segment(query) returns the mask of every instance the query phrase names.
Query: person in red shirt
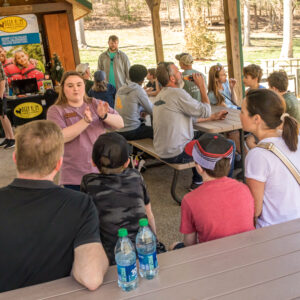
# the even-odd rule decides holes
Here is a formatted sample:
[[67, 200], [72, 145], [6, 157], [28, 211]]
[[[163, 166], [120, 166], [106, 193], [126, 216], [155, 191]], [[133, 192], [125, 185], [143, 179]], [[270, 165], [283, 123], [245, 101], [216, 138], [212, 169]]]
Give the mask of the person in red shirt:
[[13, 80], [17, 80], [22, 79], [21, 71], [20, 68], [15, 65], [14, 62], [13, 58], [7, 58], [6, 54], [6, 50], [0, 45], [0, 62], [1, 62], [8, 81], [9, 86], [11, 86], [11, 81]]
[[15, 65], [20, 68], [22, 77], [22, 79], [35, 78], [36, 78], [39, 89], [43, 84], [42, 81], [44, 80], [44, 76], [43, 72], [40, 71], [30, 62], [28, 54], [22, 50], [19, 50], [15, 52], [14, 59]]
[[233, 179], [226, 177], [228, 173], [233, 153], [233, 145], [220, 135], [204, 133], [198, 140], [194, 140], [187, 144], [185, 151], [188, 155], [192, 156], [196, 164], [196, 169], [203, 179], [203, 184], [199, 187], [185, 196], [182, 201], [181, 210], [181, 219], [180, 232], [184, 234], [184, 242], [175, 245], [175, 249], [232, 235], [255, 229], [254, 228], [254, 200], [248, 187], [244, 184]]

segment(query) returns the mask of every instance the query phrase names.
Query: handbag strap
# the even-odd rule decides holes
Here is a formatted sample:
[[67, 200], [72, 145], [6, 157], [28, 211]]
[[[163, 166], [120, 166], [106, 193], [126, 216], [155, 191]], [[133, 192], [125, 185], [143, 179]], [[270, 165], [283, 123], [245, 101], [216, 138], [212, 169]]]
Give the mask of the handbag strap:
[[300, 185], [300, 173], [297, 169], [289, 159], [272, 143], [260, 143], [255, 147], [259, 147], [270, 151], [276, 155], [285, 165], [289, 170], [295, 178], [299, 185]]

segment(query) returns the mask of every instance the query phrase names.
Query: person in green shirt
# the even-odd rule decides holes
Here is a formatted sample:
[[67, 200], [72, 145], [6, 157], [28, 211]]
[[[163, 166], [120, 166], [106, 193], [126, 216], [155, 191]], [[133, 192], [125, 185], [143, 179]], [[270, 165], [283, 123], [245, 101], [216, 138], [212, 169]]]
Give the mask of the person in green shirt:
[[195, 83], [190, 79], [188, 79], [190, 75], [195, 74], [193, 73], [201, 74], [204, 79], [205, 83], [206, 88], [207, 87], [206, 80], [206, 78], [204, 74], [192, 68], [193, 61], [194, 61], [192, 56], [188, 53], [180, 53], [182, 54], [178, 54], [174, 57], [179, 61], [180, 69], [184, 70], [182, 74], [184, 82], [184, 84], [183, 89], [187, 91], [191, 96], [193, 98], [199, 101], [201, 101], [201, 94], [199, 89]]
[[300, 115], [299, 102], [296, 96], [292, 93], [288, 91], [287, 92], [288, 86], [288, 78], [287, 73], [283, 70], [279, 70], [281, 71], [275, 71], [269, 75], [268, 80], [269, 89], [270, 89], [278, 93], [282, 96], [286, 103], [286, 111], [289, 115], [293, 117], [299, 122], [300, 122]]
[[119, 49], [119, 39], [116, 35], [111, 35], [108, 40], [108, 49], [101, 54], [100, 55], [98, 61], [98, 70], [102, 70], [106, 73], [106, 77], [109, 81], [109, 83], [113, 85], [117, 90], [123, 85], [129, 81], [129, 73], [130, 63], [128, 58], [126, 54]]
[[85, 91], [87, 95], [89, 91], [90, 90], [94, 83], [92, 80], [90, 80], [91, 75], [89, 65], [88, 63], [81, 63], [76, 66], [76, 71], [82, 75], [84, 80], [85, 86]]

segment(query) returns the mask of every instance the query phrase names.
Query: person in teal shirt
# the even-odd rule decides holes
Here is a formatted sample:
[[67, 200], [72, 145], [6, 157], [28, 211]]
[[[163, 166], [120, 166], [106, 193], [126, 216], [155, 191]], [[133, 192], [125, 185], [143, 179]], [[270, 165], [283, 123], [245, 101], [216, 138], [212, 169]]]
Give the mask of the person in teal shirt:
[[109, 36], [108, 44], [109, 48], [99, 56], [98, 63], [98, 70], [101, 70], [105, 72], [110, 84], [112, 84], [117, 90], [123, 85], [128, 82], [129, 78], [129, 73], [130, 63], [128, 58], [125, 53], [118, 49], [119, 43], [119, 39], [116, 35]]
[[292, 93], [288, 91], [287, 92], [288, 86], [288, 78], [287, 73], [283, 70], [279, 71], [275, 71], [269, 75], [268, 80], [269, 89], [270, 89], [278, 93], [282, 96], [286, 103], [286, 113], [293, 117], [299, 122], [300, 122], [300, 115], [299, 102], [296, 96]]

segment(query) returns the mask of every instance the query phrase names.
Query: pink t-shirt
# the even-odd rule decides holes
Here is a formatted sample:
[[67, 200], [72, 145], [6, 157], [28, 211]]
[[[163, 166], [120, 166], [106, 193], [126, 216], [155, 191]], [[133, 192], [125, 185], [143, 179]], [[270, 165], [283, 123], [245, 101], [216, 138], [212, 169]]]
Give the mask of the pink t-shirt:
[[180, 233], [187, 234], [198, 232], [198, 242], [204, 242], [254, 229], [254, 200], [249, 189], [246, 185], [228, 177], [223, 177], [211, 181], [205, 182], [199, 187], [186, 195], [183, 199], [181, 207], [181, 220]]
[[[61, 169], [60, 184], [80, 185], [83, 175], [94, 172], [98, 173], [97, 168], [92, 166], [92, 151], [93, 145], [97, 138], [106, 131], [105, 129], [110, 127], [100, 120], [97, 113], [97, 108], [98, 102], [94, 97], [90, 104], [84, 103], [81, 107], [77, 107], [52, 105], [48, 110], [47, 115], [47, 119], [53, 121], [59, 125], [62, 129], [74, 124], [81, 120], [84, 116], [85, 106], [89, 106], [91, 113], [92, 111], [93, 120], [91, 124], [78, 136], [70, 142], [65, 143], [64, 151], [63, 164]], [[118, 114], [115, 110], [109, 107], [109, 113]]]

